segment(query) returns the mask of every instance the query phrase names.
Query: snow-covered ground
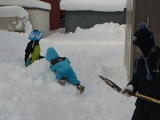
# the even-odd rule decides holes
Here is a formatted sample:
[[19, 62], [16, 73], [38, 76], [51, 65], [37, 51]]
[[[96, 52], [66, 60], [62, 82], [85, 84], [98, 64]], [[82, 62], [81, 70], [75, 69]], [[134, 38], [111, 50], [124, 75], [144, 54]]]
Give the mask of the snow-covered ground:
[[45, 59], [37, 60], [30, 66], [26, 68], [24, 65], [24, 51], [26, 46], [29, 41], [26, 34], [4, 31], [0, 30], [0, 69], [0, 120], [130, 120], [135, 107], [134, 104], [136, 98], [132, 97], [128, 98], [118, 93], [105, 84], [98, 76], [99, 74], [107, 77], [112, 80], [120, 86], [123, 87], [128, 83], [127, 73], [124, 65], [125, 25], [121, 25], [113, 23], [107, 23], [96, 25], [90, 29], [85, 29], [77, 28], [75, 33], [70, 33], [66, 34], [58, 31], [54, 32], [49, 36], [40, 41], [41, 49], [41, 55], [45, 55], [47, 48], [52, 46], [56, 49], [60, 56], [68, 57], [74, 70], [77, 74], [78, 78], [85, 87], [85, 92], [79, 95], [79, 91], [73, 86], [69, 84], [62, 86], [57, 83], [54, 73], [50, 71], [49, 64]]

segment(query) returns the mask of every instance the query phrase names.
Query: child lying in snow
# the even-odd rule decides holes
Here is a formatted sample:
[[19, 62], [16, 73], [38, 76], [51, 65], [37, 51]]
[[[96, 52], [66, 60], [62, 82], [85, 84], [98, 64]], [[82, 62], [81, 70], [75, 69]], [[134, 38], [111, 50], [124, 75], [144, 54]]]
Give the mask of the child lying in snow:
[[55, 72], [56, 76], [56, 78], [61, 85], [64, 86], [66, 82], [67, 81], [73, 85], [78, 87], [76, 88], [79, 90], [80, 90], [81, 95], [84, 91], [84, 89], [85, 87], [81, 85], [79, 79], [78, 81], [77, 77], [70, 64], [70, 60], [69, 62], [68, 58], [64, 57], [59, 57], [58, 53], [56, 51], [53, 47], [51, 47], [47, 49], [46, 55], [46, 59], [49, 63], [50, 61], [50, 67], [51, 71]]

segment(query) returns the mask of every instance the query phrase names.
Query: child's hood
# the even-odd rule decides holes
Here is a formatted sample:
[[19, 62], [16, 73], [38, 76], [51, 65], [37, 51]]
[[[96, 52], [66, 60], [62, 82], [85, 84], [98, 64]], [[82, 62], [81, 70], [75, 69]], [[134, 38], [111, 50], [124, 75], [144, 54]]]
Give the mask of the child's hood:
[[53, 47], [51, 47], [47, 49], [46, 56], [46, 60], [50, 62], [52, 61], [50, 60], [52, 60], [59, 57], [58, 53], [56, 51]]

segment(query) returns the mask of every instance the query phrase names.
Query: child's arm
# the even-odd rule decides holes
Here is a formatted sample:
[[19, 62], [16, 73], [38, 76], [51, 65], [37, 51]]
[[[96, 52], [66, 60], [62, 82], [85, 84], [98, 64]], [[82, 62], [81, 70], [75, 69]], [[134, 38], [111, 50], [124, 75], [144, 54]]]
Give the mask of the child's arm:
[[54, 64], [54, 67], [51, 63], [50, 66], [51, 71], [56, 72], [56, 68]]

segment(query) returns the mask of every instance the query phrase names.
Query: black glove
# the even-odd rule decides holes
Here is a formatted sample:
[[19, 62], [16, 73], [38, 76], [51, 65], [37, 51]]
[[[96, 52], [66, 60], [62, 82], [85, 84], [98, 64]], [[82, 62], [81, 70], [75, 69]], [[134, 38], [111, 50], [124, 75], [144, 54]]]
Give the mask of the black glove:
[[45, 57], [40, 55], [39, 58], [40, 59], [46, 58]]

